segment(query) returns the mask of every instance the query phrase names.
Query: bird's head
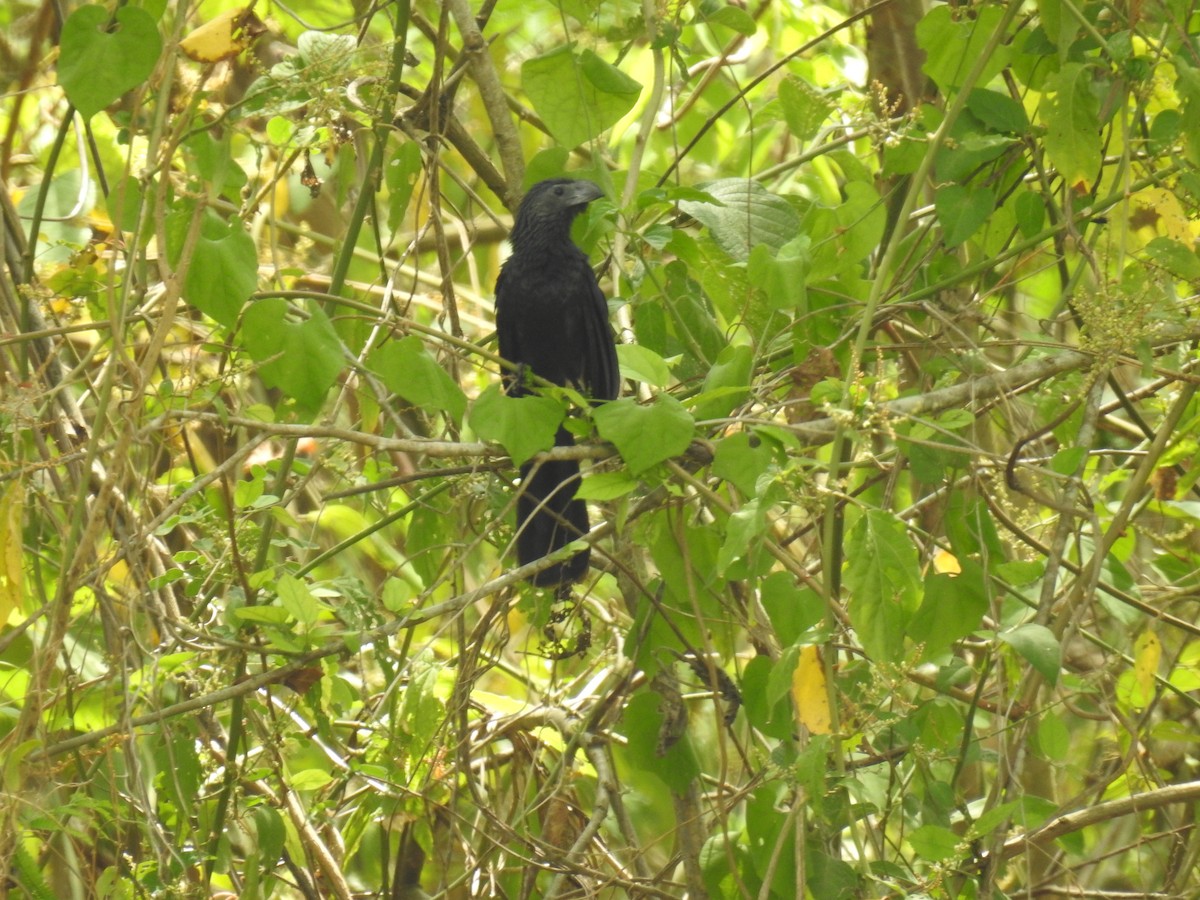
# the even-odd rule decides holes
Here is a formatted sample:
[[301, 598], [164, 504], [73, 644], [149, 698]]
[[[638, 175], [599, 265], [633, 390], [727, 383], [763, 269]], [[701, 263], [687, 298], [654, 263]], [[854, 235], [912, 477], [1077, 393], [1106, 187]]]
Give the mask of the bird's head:
[[569, 240], [570, 227], [576, 215], [583, 211], [591, 201], [603, 196], [602, 190], [592, 181], [556, 178], [541, 181], [532, 186], [520, 204], [510, 239], [515, 248], [528, 239], [545, 240]]

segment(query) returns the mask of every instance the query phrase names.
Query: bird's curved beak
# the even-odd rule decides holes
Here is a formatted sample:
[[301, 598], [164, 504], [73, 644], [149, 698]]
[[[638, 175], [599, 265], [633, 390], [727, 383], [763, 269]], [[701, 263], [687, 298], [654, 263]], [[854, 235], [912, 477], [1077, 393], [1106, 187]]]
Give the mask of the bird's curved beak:
[[584, 206], [594, 200], [604, 196], [603, 190], [593, 182], [588, 180], [577, 180], [571, 186], [570, 205]]

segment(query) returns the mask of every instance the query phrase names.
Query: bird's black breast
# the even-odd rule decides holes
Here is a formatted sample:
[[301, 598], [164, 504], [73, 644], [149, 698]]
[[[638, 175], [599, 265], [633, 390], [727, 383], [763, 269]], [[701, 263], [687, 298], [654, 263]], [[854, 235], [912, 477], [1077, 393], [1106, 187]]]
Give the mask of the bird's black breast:
[[572, 245], [532, 256], [516, 254], [505, 263], [497, 284], [496, 316], [500, 355], [509, 362], [527, 367], [540, 377], [556, 384], [575, 386], [594, 396], [604, 396], [608, 391], [589, 377], [589, 361], [597, 352], [594, 337], [600, 328], [611, 345], [606, 312], [594, 278], [585, 255]]

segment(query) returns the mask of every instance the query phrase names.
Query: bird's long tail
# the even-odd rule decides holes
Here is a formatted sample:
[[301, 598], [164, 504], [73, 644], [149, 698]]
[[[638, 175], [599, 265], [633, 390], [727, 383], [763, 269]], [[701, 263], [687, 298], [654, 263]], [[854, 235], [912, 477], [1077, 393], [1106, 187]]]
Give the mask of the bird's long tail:
[[[570, 460], [554, 460], [522, 466], [521, 471], [524, 488], [517, 500], [517, 551], [519, 563], [524, 565], [554, 552], [587, 532], [590, 526], [585, 501], [575, 499], [580, 471], [578, 462]], [[563, 562], [541, 571], [529, 580], [538, 587], [574, 582], [582, 578], [588, 567], [589, 550], [584, 549]], [[556, 436], [556, 446], [571, 446], [574, 442], [569, 432], [560, 427]]]

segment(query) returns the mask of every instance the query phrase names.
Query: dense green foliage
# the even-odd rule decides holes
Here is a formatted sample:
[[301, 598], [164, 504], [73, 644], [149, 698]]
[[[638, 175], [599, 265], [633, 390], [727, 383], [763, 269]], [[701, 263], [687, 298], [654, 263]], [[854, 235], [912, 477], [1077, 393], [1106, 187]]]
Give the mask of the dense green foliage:
[[[1197, 367], [1200, 210], [1200, 15], [1187, 3], [992, 2], [925, 9], [910, 0], [867, 7], [513, 0], [269, 5], [244, 14], [228, 0], [67, 7], [16, 0], [0, 9], [5, 250], [0, 317], [0, 891], [35, 897], [565, 897], [1055, 897], [1076, 889], [1190, 898], [1200, 892], [1200, 574]], [[566, 388], [514, 399], [501, 392], [490, 299], [512, 210], [528, 184], [567, 172], [604, 187], [574, 232], [601, 272], [619, 337], [625, 396], [593, 409]], [[585, 459], [594, 571], [568, 595], [531, 589], [511, 552], [516, 466], [547, 452]], [[579, 445], [550, 450], [564, 421]]]

